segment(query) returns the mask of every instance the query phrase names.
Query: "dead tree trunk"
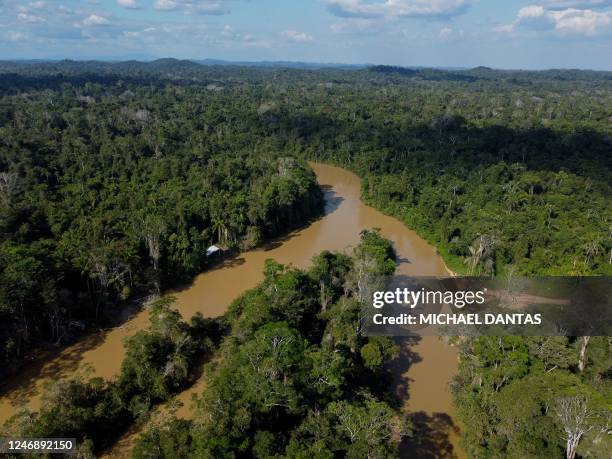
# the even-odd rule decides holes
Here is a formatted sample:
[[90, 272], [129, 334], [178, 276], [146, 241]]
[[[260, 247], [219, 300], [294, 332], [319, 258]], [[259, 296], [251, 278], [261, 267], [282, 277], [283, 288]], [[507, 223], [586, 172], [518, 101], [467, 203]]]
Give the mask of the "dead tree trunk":
[[581, 372], [584, 370], [586, 362], [586, 354], [587, 348], [590, 338], [590, 336], [583, 336], [582, 339], [580, 350], [578, 366], [579, 371]]
[[592, 413], [588, 406], [588, 396], [578, 396], [561, 397], [556, 400], [556, 414], [565, 433], [566, 445], [566, 459], [574, 459], [576, 454], [576, 450], [583, 435], [595, 427], [595, 425], [592, 421]]

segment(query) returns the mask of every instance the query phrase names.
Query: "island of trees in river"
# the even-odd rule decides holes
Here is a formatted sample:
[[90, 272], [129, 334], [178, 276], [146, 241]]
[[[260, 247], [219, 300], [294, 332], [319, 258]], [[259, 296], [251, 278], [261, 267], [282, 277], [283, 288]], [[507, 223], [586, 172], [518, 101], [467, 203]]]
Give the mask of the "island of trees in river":
[[[214, 243], [230, 250], [245, 250], [306, 223], [321, 212], [322, 196], [306, 158], [345, 166], [363, 177], [363, 200], [406, 223], [436, 247], [453, 271], [475, 275], [612, 275], [612, 202], [610, 198], [612, 150], [612, 73], [576, 71], [514, 72], [480, 68], [463, 71], [417, 70], [388, 67], [313, 70], [204, 66], [185, 61], [164, 60], [151, 63], [0, 63], [0, 372], [4, 380], [16, 372], [24, 358], [44, 346], [68, 344], [89, 328], [103, 326], [125, 305], [183, 282], [210, 265], [205, 249]], [[173, 310], [169, 299], [159, 300], [151, 309], [151, 328], [130, 338], [120, 377], [110, 382], [98, 379], [61, 382], [51, 390], [40, 413], [21, 413], [7, 427], [12, 434], [79, 437], [85, 455], [110, 445], [131, 423], [144, 421], [152, 407], [187, 385], [202, 355], [212, 356], [196, 421], [170, 420], [145, 432], [133, 450], [137, 457], [388, 457], [396, 455], [399, 440], [412, 432], [388, 392], [386, 364], [396, 353], [391, 341], [362, 337], [356, 321], [355, 265], [368, 258], [373, 277], [392, 268], [392, 250], [386, 241], [369, 231], [354, 255], [321, 254], [307, 273], [269, 262], [264, 283], [237, 300], [221, 320], [196, 317], [185, 323]], [[610, 450], [612, 344], [609, 337], [539, 338], [460, 338], [461, 368], [452, 386], [467, 454], [474, 457], [604, 457]]]

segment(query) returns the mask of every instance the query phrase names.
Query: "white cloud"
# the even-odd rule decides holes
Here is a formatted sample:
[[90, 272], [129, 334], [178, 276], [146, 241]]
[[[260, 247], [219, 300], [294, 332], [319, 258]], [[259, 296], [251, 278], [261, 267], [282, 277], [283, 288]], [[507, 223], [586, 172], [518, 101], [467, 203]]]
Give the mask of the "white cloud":
[[229, 9], [226, 4], [222, 1], [205, 1], [203, 2], [193, 2], [187, 9], [187, 13], [192, 13], [210, 15], [221, 15], [229, 13]]
[[530, 5], [521, 8], [518, 13], [518, 19], [520, 20], [532, 18], [542, 17], [545, 13], [545, 8], [540, 5]]
[[15, 31], [8, 31], [5, 36], [8, 40], [12, 42], [16, 42], [23, 41], [27, 38], [27, 35], [21, 32]]
[[223, 37], [234, 38], [236, 34], [234, 32], [232, 27], [228, 25], [225, 25], [221, 33]]
[[355, 17], [370, 18], [381, 17], [390, 18], [413, 17], [434, 17], [455, 16], [465, 12], [468, 7], [473, 3], [473, 0], [379, 0], [375, 1], [357, 0], [326, 0], [328, 11], [337, 16], [344, 17]]
[[169, 11], [174, 10], [178, 8], [178, 5], [176, 1], [172, 0], [156, 0], [154, 6], [155, 9], [158, 10]]
[[555, 29], [562, 32], [580, 34], [590, 36], [594, 35], [602, 29], [608, 28], [612, 22], [612, 13], [604, 12], [597, 12], [590, 10], [566, 9], [568, 10], [556, 11], [550, 13], [555, 23]]
[[453, 29], [448, 27], [445, 27], [441, 29], [439, 33], [439, 37], [444, 40], [449, 38], [452, 34], [453, 33]]
[[168, 11], [181, 10], [187, 14], [221, 15], [229, 12], [226, 1], [222, 0], [156, 0], [154, 4], [154, 9], [162, 11]]
[[124, 31], [124, 35], [127, 37], [136, 38], [134, 37], [139, 37], [145, 34], [150, 33], [157, 31], [158, 30], [154, 27], [149, 27], [139, 31]]
[[342, 34], [348, 34], [357, 33], [361, 34], [368, 33], [372, 33], [381, 30], [380, 20], [367, 19], [363, 18], [346, 18], [338, 22], [331, 25], [330, 29], [333, 33]]
[[66, 15], [70, 15], [74, 14], [74, 10], [63, 5], [59, 5], [57, 8], [58, 13], [61, 14]]
[[26, 12], [22, 12], [17, 15], [18, 20], [21, 22], [32, 24], [45, 22], [45, 19], [39, 16], [34, 15]]
[[251, 34], [248, 33], [244, 34], [236, 32], [231, 26], [225, 25], [221, 32], [221, 34], [227, 41], [231, 41], [248, 43], [255, 42], [255, 37]]
[[299, 32], [295, 30], [287, 30], [282, 32], [282, 36], [287, 40], [292, 42], [299, 43], [311, 42], [313, 39], [312, 35], [308, 34], [304, 32]]
[[83, 20], [83, 25], [87, 26], [91, 26], [104, 25], [109, 24], [109, 20], [106, 18], [102, 16], [95, 14], [91, 14]]
[[40, 10], [45, 8], [46, 6], [46, 2], [44, 1], [36, 1], [34, 2], [24, 3], [16, 5], [16, 11], [22, 13], [30, 13], [34, 10]]
[[[494, 31], [501, 33], [510, 33], [522, 29], [536, 31], [555, 31], [562, 34], [570, 34], [588, 36], [593, 36], [608, 29], [612, 29], [612, 12], [608, 11], [595, 11], [591, 9], [585, 9], [569, 8], [557, 10], [558, 9], [548, 9], [541, 5], [534, 4], [523, 7], [518, 12], [517, 17], [512, 23], [500, 25], [494, 28]], [[571, 3], [569, 2], [548, 2], [548, 4], [559, 3]], [[576, 3], [587, 3], [585, 2], [573, 2]]]
[[520, 25], [525, 28], [533, 30], [545, 30], [551, 28], [551, 19], [547, 10], [542, 5], [528, 5], [520, 9], [517, 15], [517, 18], [512, 25], [512, 30], [516, 25]]
[[601, 8], [609, 6], [612, 6], [612, 0], [543, 0], [543, 4], [550, 9], [556, 9], [579, 8]]
[[140, 6], [136, 0], [116, 0], [117, 4], [125, 8], [132, 9], [138, 9], [141, 7]]
[[268, 41], [259, 39], [252, 34], [235, 31], [233, 27], [225, 25], [220, 33], [222, 40], [217, 42], [227, 47], [238, 48], [246, 47], [251, 48], [269, 48], [273, 45]]
[[514, 24], [512, 23], [510, 24], [504, 24], [497, 26], [493, 28], [494, 31], [500, 33], [509, 33], [513, 32], [514, 28]]

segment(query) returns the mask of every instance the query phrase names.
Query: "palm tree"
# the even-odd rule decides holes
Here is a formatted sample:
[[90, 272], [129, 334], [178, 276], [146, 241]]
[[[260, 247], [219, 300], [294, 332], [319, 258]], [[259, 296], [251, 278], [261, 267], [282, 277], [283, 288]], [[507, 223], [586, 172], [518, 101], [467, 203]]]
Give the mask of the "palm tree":
[[470, 265], [470, 269], [468, 273], [473, 274], [475, 268], [478, 263], [479, 262], [482, 255], [482, 246], [481, 244], [477, 250], [474, 246], [469, 246], [470, 255], [465, 259], [464, 263]]
[[486, 235], [481, 235], [478, 239], [478, 248], [476, 248], [474, 244], [469, 248], [470, 254], [463, 262], [471, 265], [470, 270], [470, 274], [473, 273], [477, 265], [480, 261], [486, 257], [488, 258], [492, 255], [496, 242], [495, 237], [491, 236], [484, 234]]
[[213, 217], [213, 223], [212, 228], [213, 232], [217, 232], [217, 239], [219, 244], [226, 245], [228, 241], [229, 237], [229, 231], [227, 225], [223, 219], [219, 217]]

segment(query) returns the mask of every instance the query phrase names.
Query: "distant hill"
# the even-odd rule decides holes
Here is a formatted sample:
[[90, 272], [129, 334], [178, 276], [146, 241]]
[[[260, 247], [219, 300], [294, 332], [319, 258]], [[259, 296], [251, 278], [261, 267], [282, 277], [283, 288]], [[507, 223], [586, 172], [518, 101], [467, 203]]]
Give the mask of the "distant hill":
[[208, 66], [230, 66], [253, 67], [280, 68], [307, 69], [313, 70], [330, 68], [331, 69], [362, 69], [368, 67], [369, 64], [322, 63], [316, 62], [286, 61], [235, 61], [215, 59], [189, 59], [162, 58], [158, 59], [105, 59], [101, 60], [89, 59], [78, 60], [68, 59], [34, 59], [12, 60], [2, 61], [5, 63], [11, 62], [17, 65], [34, 65], [43, 64], [74, 63], [85, 64], [95, 62], [104, 65], [110, 65], [133, 64], [137, 63], [151, 66], [176, 65], [181, 65], [196, 64]]
[[214, 59], [205, 59], [203, 60], [195, 60], [192, 61], [204, 65], [230, 65], [250, 67], [261, 67], [284, 68], [307, 69], [322, 69], [327, 68], [350, 69], [360, 69], [368, 67], [368, 64], [353, 64], [331, 63], [320, 63], [293, 61], [230, 61]]
[[86, 83], [119, 84], [129, 81], [136, 83], [163, 86], [169, 83], [185, 85], [214, 85], [216, 89], [247, 84], [269, 84], [272, 80], [276, 84], [288, 86], [299, 84], [317, 85], [327, 88], [337, 85], [414, 85], [436, 83], [491, 88], [503, 83], [521, 89], [525, 88], [548, 90], [558, 86], [571, 91], [575, 82], [581, 82], [591, 88], [612, 85], [612, 72], [556, 69], [542, 71], [502, 70], [480, 67], [470, 69], [410, 67], [379, 65], [352, 65], [328, 63], [312, 63], [283, 61], [239, 62], [210, 59], [196, 61], [184, 59], [165, 58], [150, 61], [130, 60], [116, 62], [88, 60], [84, 61], [68, 60], [48, 61], [38, 60], [0, 61], [0, 90], [15, 92], [43, 87], [59, 87], [66, 83], [81, 85]]

